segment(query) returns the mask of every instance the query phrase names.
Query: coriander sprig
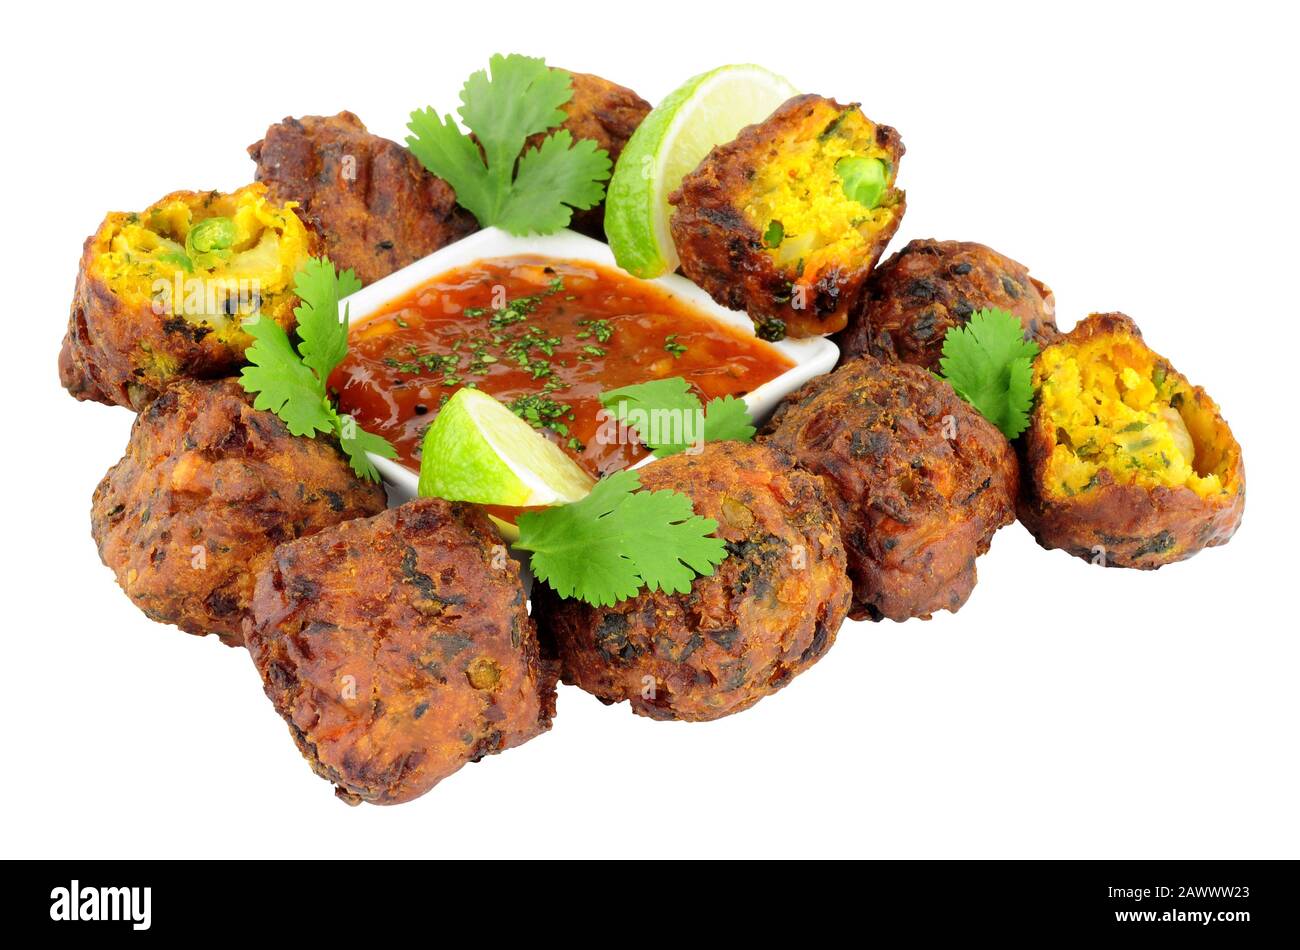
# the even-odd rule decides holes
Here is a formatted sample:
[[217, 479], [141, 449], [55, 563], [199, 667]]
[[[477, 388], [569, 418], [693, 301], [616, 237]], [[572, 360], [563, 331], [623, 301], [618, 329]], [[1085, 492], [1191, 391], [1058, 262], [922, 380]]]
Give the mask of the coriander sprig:
[[[600, 479], [587, 497], [575, 503], [519, 515], [517, 548], [530, 551], [533, 573], [565, 597], [575, 597], [597, 606], [609, 605], [633, 595], [643, 587], [678, 593], [688, 592], [695, 575], [709, 576], [727, 555], [725, 543], [715, 536], [717, 522], [695, 514], [690, 497], [672, 490], [649, 491], [641, 489], [637, 472], [628, 470]], [[626, 421], [658, 420], [667, 424], [637, 429], [644, 443], [660, 457], [682, 452], [697, 441], [752, 440], [755, 431], [744, 402], [730, 395], [713, 399], [703, 407], [684, 378], [673, 377], [601, 392], [600, 403]]]
[[587, 497], [570, 504], [522, 514], [518, 517], [519, 538], [514, 547], [531, 552], [531, 566], [535, 575], [565, 597], [577, 598], [596, 606], [610, 606], [637, 593], [643, 587], [674, 593], [688, 593], [696, 575], [710, 576], [727, 555], [725, 541], [715, 536], [717, 521], [695, 514], [690, 497], [672, 490], [642, 490], [637, 472], [625, 470], [599, 480]]
[[999, 309], [983, 309], [975, 312], [964, 327], [951, 327], [945, 335], [940, 363], [942, 375], [960, 396], [996, 426], [1009, 439], [1015, 439], [1028, 426], [1028, 415], [1033, 403], [1032, 364], [1039, 351], [1037, 344], [1024, 338], [1024, 329], [1019, 319], [1009, 312]]
[[517, 235], [553, 233], [569, 225], [573, 209], [588, 209], [601, 202], [612, 165], [608, 153], [589, 139], [574, 141], [570, 131], [561, 128], [525, 151], [526, 140], [562, 124], [567, 118], [562, 108], [573, 96], [571, 75], [548, 67], [541, 58], [496, 54], [490, 58], [489, 71], [475, 71], [462, 87], [459, 115], [471, 135], [461, 130], [450, 115], [441, 116], [430, 107], [411, 113], [407, 142], [412, 152], [431, 173], [445, 179], [454, 189], [458, 203], [472, 213], [483, 227], [497, 226]]
[[396, 450], [389, 442], [360, 428], [352, 417], [338, 413], [327, 393], [328, 376], [348, 353], [348, 309], [339, 317], [339, 301], [362, 287], [352, 270], [337, 271], [329, 258], [310, 258], [295, 275], [295, 292], [301, 302], [295, 309], [299, 342], [296, 350], [281, 325], [259, 313], [242, 325], [255, 342], [245, 352], [249, 364], [241, 372], [241, 384], [247, 392], [255, 394], [254, 408], [275, 413], [294, 435], [313, 437], [322, 431], [336, 436], [356, 475], [378, 481], [380, 476], [367, 455], [369, 451], [386, 458], [396, 458]]
[[[602, 405], [623, 420], [654, 422], [657, 418], [663, 424], [648, 426], [646, 432], [633, 425], [644, 444], [659, 457], [677, 454], [699, 441], [751, 441], [756, 431], [743, 400], [730, 395], [712, 398], [704, 407], [682, 377], [672, 377], [605, 391], [599, 397]], [[698, 434], [699, 440], [687, 438], [692, 433]]]

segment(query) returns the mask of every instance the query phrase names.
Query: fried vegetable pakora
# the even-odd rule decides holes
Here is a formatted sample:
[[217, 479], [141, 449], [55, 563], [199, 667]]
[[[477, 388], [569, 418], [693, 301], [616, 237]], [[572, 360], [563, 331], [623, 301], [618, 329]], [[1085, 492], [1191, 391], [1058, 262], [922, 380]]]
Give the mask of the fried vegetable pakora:
[[821, 479], [793, 467], [791, 460], [777, 451], [747, 443], [713, 442], [697, 454], [677, 454], [639, 469], [643, 488], [678, 490], [692, 497], [696, 513], [718, 521], [718, 536], [726, 541], [728, 556], [712, 576], [697, 578], [688, 594], [644, 590], [612, 607], [594, 607], [578, 600], [563, 600], [543, 584], [534, 588], [534, 613], [546, 643], [557, 650], [563, 665], [563, 679], [610, 703], [628, 700], [634, 713], [656, 719], [710, 720], [741, 711], [783, 687], [827, 652], [845, 618], [850, 592], [838, 526]]
[[[573, 98], [562, 107], [567, 117], [559, 128], [568, 129], [575, 140], [590, 139], [607, 152], [611, 161], [616, 163], [630, 137], [651, 109], [650, 104], [630, 89], [591, 74], [571, 72]], [[592, 208], [574, 211], [571, 225], [573, 229], [600, 240], [604, 240], [604, 201]], [[536, 146], [544, 136], [535, 136], [528, 147]]]
[[342, 269], [352, 269], [365, 286], [479, 229], [472, 215], [458, 206], [452, 186], [429, 173], [405, 147], [369, 132], [356, 115], [346, 111], [330, 117], [287, 118], [268, 129], [264, 138], [247, 149], [257, 166], [256, 179], [265, 183], [274, 200], [299, 202], [304, 221], [319, 238], [322, 253]]
[[234, 379], [215, 381], [182, 380], [172, 385], [137, 415], [125, 455], [98, 484], [92, 503], [92, 532], [102, 560], [113, 570], [127, 595], [151, 618], [197, 635], [213, 633], [232, 646], [242, 643], [241, 620], [251, 602], [255, 577], [277, 544], [309, 534], [346, 519], [371, 515], [385, 509], [385, 493], [379, 485], [357, 479], [338, 448], [325, 439], [295, 438], [275, 415], [252, 409], [251, 399]]
[[1228, 541], [1240, 523], [1245, 503], [1245, 475], [1241, 450], [1214, 401], [1146, 345], [1136, 324], [1122, 313], [1091, 314], [1057, 344], [1045, 348], [1035, 362], [1033, 380], [1037, 398], [1024, 441], [1027, 463], [1020, 517], [1044, 548], [1060, 548], [1106, 566], [1153, 569]]
[[905, 207], [904, 193], [893, 187], [904, 148], [896, 130], [871, 122], [854, 103], [846, 106], [814, 94], [791, 98], [763, 122], [744, 128], [733, 142], [714, 148], [668, 199], [675, 207], [669, 226], [685, 273], [723, 306], [748, 312], [765, 340], [833, 333], [843, 328], [871, 270], [900, 223]]
[[763, 429], [760, 441], [790, 453], [805, 468], [824, 477], [841, 523], [854, 591], [851, 618], [926, 619], [936, 610], [959, 610], [976, 584], [976, 557], [986, 552], [997, 529], [1013, 521], [1018, 472], [1015, 454], [998, 429], [955, 394], [950, 385], [918, 367], [862, 357], [812, 381], [786, 398]]
[[85, 243], [67, 331], [59, 359], [61, 384], [79, 399], [122, 405], [137, 411], [174, 378], [218, 378], [229, 374], [243, 362], [243, 352], [252, 341], [240, 323], [257, 312], [287, 328], [294, 326], [294, 274], [315, 249], [313, 240], [290, 204], [269, 198], [261, 185], [250, 185], [232, 193], [175, 191], [140, 213], [111, 213]]
[[268, 695], [315, 772], [337, 786], [335, 794], [349, 803], [395, 804], [418, 797], [465, 764], [518, 745], [548, 730], [555, 710], [555, 670], [540, 655], [519, 571], [481, 509], [431, 498], [415, 500], [370, 519], [351, 521], [276, 549], [273, 560], [258, 579], [253, 612], [246, 626], [248, 645]]
[[979, 243], [923, 239], [912, 241], [873, 270], [858, 308], [854, 311], [848, 327], [837, 337], [845, 362], [862, 354], [883, 360], [909, 363], [938, 372], [944, 337], [951, 328], [964, 326], [976, 310], [998, 308], [1019, 317], [1027, 338], [1044, 347], [1059, 337], [1054, 316], [1054, 296], [1048, 287], [1031, 276], [1025, 266]]

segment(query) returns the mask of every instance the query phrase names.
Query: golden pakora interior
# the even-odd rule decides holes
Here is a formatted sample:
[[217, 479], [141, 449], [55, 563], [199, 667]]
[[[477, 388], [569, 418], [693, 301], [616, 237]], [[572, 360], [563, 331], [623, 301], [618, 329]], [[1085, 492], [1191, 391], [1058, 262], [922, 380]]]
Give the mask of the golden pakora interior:
[[772, 146], [771, 159], [758, 165], [740, 204], [747, 219], [763, 238], [768, 253], [780, 269], [794, 269], [803, 274], [815, 274], [832, 263], [855, 259], [870, 248], [875, 235], [891, 223], [896, 212], [897, 193], [889, 186], [894, 176], [891, 154], [877, 143], [876, 126], [855, 106], [839, 109], [827, 101], [819, 102], [810, 117], [798, 125], [784, 129]]
[[1056, 438], [1047, 469], [1044, 491], [1069, 497], [1096, 487], [1101, 471], [1110, 471], [1115, 483], [1189, 488], [1202, 498], [1237, 491], [1239, 448], [1211, 399], [1198, 392], [1138, 338], [1127, 334], [1103, 334], [1078, 344], [1064, 343], [1046, 348], [1034, 367], [1040, 405]]
[[295, 272], [311, 253], [308, 232], [293, 210], [293, 201], [278, 206], [268, 200], [263, 185], [251, 185], [229, 194], [180, 192], [168, 196], [139, 214], [111, 214], [96, 236], [94, 270], [118, 296], [131, 301], [163, 299], [166, 313], [221, 329], [238, 329], [238, 320], [261, 310], [276, 315], [277, 306], [290, 300]]

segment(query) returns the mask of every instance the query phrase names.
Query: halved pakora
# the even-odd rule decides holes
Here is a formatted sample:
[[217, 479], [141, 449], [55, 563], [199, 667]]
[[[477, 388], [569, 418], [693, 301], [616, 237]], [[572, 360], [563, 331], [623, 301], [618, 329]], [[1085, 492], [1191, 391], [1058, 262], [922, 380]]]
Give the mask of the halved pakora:
[[1146, 345], [1136, 324], [1122, 313], [1091, 314], [1059, 342], [1046, 348], [1034, 362], [1036, 402], [1024, 443], [1027, 462], [1019, 516], [1044, 548], [1058, 548], [1105, 566], [1153, 569], [1227, 542], [1240, 524], [1245, 502], [1245, 476], [1241, 450], [1214, 401]]
[[320, 241], [321, 252], [342, 269], [352, 269], [365, 286], [479, 229], [473, 215], [458, 206], [452, 186], [425, 170], [416, 157], [400, 144], [370, 133], [356, 115], [345, 111], [333, 116], [290, 117], [268, 128], [264, 138], [247, 149], [257, 166], [256, 180], [265, 183], [273, 200], [298, 202], [302, 218]]
[[851, 316], [849, 326], [836, 338], [844, 362], [865, 354], [884, 360], [909, 363], [938, 372], [945, 334], [954, 327], [964, 326], [976, 310], [996, 308], [1010, 312], [1021, 321], [1026, 337], [1043, 347], [1060, 337], [1055, 322], [1053, 293], [1045, 284], [1031, 276], [1025, 266], [979, 243], [924, 239], [912, 241], [873, 270], [859, 306]]
[[894, 186], [904, 148], [896, 130], [870, 121], [856, 104], [845, 105], [813, 94], [791, 98], [763, 122], [744, 128], [734, 141], [714, 148], [668, 199], [675, 208], [669, 224], [684, 273], [724, 306], [747, 312], [765, 340], [833, 333], [842, 329], [860, 296], [864, 282], [899, 225], [905, 209], [905, 195]]
[[121, 405], [137, 411], [175, 378], [209, 378], [227, 376], [243, 363], [243, 352], [252, 341], [240, 323], [257, 312], [289, 329], [295, 324], [294, 273], [314, 251], [314, 241], [290, 204], [271, 201], [262, 185], [250, 185], [231, 193], [177, 191], [138, 213], [111, 213], [85, 243], [68, 327], [59, 361], [60, 381], [76, 398]]
[[646, 589], [607, 608], [561, 598], [542, 583], [534, 587], [534, 613], [547, 646], [557, 651], [563, 665], [563, 679], [610, 703], [629, 701], [634, 713], [659, 720], [709, 721], [744, 710], [788, 684], [830, 650], [848, 609], [850, 590], [838, 524], [822, 479], [797, 468], [783, 452], [749, 443], [710, 442], [698, 454], [680, 453], [640, 468], [642, 486], [649, 490], [675, 490], [691, 496], [696, 514], [716, 520], [729, 554], [712, 576], [696, 578], [687, 594]]
[[1016, 455], [999, 430], [956, 394], [950, 385], [918, 367], [861, 357], [811, 381], [785, 399], [762, 430], [761, 441], [790, 453], [802, 467], [823, 477], [841, 523], [853, 590], [852, 618], [903, 620], [929, 617], [938, 610], [958, 611], [976, 584], [976, 558], [988, 550], [995, 531], [1013, 521], [1018, 475]]
[[245, 626], [248, 648], [271, 700], [315, 773], [336, 784], [336, 794], [347, 803], [395, 804], [415, 798], [468, 763], [521, 744], [548, 730], [554, 714], [556, 674], [553, 664], [542, 659], [517, 563], [511, 559], [487, 515], [479, 507], [424, 497], [368, 519], [349, 521], [309, 538], [281, 545], [258, 579], [252, 614]]

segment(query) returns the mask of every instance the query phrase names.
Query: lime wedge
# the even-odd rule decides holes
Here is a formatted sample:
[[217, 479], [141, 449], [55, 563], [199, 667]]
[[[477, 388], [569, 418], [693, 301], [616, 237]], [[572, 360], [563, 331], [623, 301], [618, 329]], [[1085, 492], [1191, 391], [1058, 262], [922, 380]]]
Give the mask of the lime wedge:
[[421, 497], [435, 496], [449, 500], [514, 507], [544, 506], [573, 502], [586, 496], [595, 482], [571, 458], [496, 399], [476, 389], [462, 388], [448, 401], [425, 433], [418, 490]]
[[668, 196], [716, 145], [732, 141], [743, 127], [763, 120], [798, 91], [787, 80], [757, 65], [726, 65], [694, 77], [667, 96], [639, 125], [621, 154], [608, 187], [605, 214], [606, 237], [620, 267], [639, 278], [652, 278], [675, 270], [679, 262], [670, 233]]

